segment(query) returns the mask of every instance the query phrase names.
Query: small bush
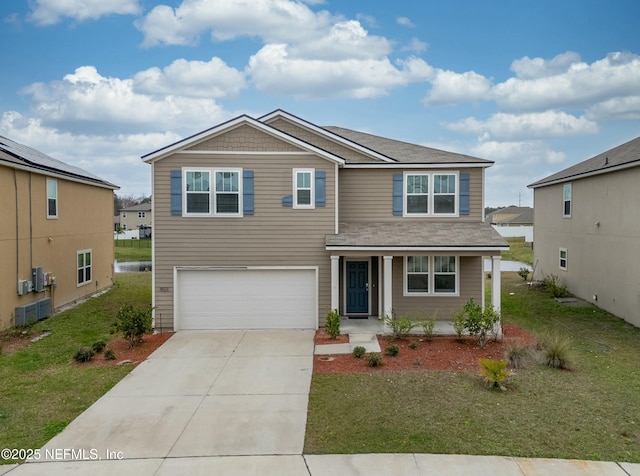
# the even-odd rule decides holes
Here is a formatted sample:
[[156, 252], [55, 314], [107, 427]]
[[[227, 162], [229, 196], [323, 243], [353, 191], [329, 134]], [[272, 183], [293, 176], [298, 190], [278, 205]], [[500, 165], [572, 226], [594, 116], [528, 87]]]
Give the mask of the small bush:
[[336, 339], [340, 334], [340, 315], [337, 309], [334, 309], [329, 312], [326, 319], [325, 331], [332, 339]]
[[543, 363], [549, 367], [559, 369], [568, 369], [571, 361], [572, 346], [571, 339], [556, 333], [545, 335], [541, 343], [543, 360]]
[[74, 360], [78, 362], [82, 362], [82, 363], [91, 361], [94, 355], [94, 351], [90, 348], [85, 346], [81, 347], [80, 347], [74, 356]]
[[433, 318], [425, 321], [421, 321], [421, 325], [425, 336], [429, 342], [432, 341], [434, 333], [435, 323], [435, 319]]
[[529, 274], [530, 273], [528, 268], [526, 267], [520, 267], [520, 268], [517, 273], [524, 281], [527, 281]]
[[145, 309], [135, 308], [130, 304], [124, 304], [119, 310], [116, 319], [115, 327], [117, 331], [122, 333], [123, 337], [130, 342], [130, 348], [134, 347], [136, 343], [142, 342], [142, 338], [145, 333], [149, 333], [152, 329], [152, 308]]
[[393, 339], [403, 339], [407, 337], [416, 325], [417, 324], [407, 317], [402, 317], [397, 319], [392, 317], [385, 317], [385, 324], [391, 328], [392, 332]]
[[365, 355], [366, 351], [365, 347], [360, 346], [356, 346], [353, 350], [353, 354], [355, 358], [361, 358]]
[[508, 347], [505, 358], [508, 362], [510, 367], [516, 369], [520, 369], [525, 368], [531, 356], [531, 353], [529, 347], [523, 344], [519, 343], [514, 343]]
[[392, 345], [388, 347], [387, 347], [385, 351], [387, 355], [393, 356], [394, 357], [398, 355], [399, 353], [399, 347], [396, 345]]
[[491, 389], [498, 389], [505, 390], [503, 383], [509, 375], [509, 371], [506, 368], [508, 364], [508, 360], [486, 359], [478, 359], [481, 367], [481, 372]]
[[94, 343], [91, 348], [95, 354], [98, 354], [102, 352], [106, 346], [106, 342], [102, 340], [101, 340]]
[[409, 348], [413, 350], [415, 350], [419, 348], [419, 343], [417, 341], [413, 341], [409, 344]]
[[479, 345], [482, 349], [485, 346], [488, 333], [495, 333], [495, 328], [500, 319], [500, 315], [496, 312], [491, 304], [482, 309], [482, 307], [474, 302], [473, 298], [470, 298], [463, 308], [466, 315], [464, 324], [470, 335], [477, 336]]
[[453, 321], [453, 326], [458, 340], [462, 340], [462, 336], [465, 329], [465, 313], [464, 308], [455, 314]]
[[570, 294], [566, 286], [561, 284], [558, 276], [553, 274], [545, 276], [542, 283], [542, 287], [548, 292], [555, 298], [568, 297]]
[[105, 360], [115, 360], [116, 358], [115, 352], [111, 349], [107, 349], [104, 353], [104, 356]]
[[376, 367], [381, 365], [383, 360], [382, 355], [379, 353], [368, 353], [366, 357], [367, 362], [370, 367]]

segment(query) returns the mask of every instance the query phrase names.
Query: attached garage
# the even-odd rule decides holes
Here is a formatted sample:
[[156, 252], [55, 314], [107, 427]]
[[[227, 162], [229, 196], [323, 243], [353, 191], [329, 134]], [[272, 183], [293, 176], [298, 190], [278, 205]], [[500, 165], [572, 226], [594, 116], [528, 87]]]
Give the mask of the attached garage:
[[262, 267], [230, 268], [175, 268], [175, 330], [224, 329], [316, 329], [318, 322], [318, 290], [317, 267], [295, 268], [266, 268]]

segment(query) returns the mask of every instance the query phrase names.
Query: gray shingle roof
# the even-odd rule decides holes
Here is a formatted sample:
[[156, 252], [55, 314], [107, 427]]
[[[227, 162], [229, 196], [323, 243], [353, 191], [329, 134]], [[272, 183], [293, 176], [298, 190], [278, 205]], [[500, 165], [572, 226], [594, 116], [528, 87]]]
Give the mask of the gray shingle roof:
[[109, 188], [118, 189], [119, 187], [92, 174], [80, 168], [65, 163], [28, 146], [24, 145], [0, 135], [0, 150], [10, 155], [13, 159], [7, 162], [20, 164], [39, 171], [52, 173], [53, 172], [68, 176], [71, 178], [79, 179]]
[[334, 248], [359, 247], [395, 248], [403, 247], [412, 248], [432, 248], [436, 250], [440, 248], [470, 248], [479, 250], [489, 248], [508, 248], [508, 244], [488, 223], [457, 222], [404, 221], [396, 221], [380, 223], [340, 223], [338, 235], [326, 235], [326, 245], [328, 249]]
[[612, 172], [624, 168], [634, 166], [640, 166], [640, 137], [639, 137], [602, 153], [568, 168], [528, 185], [531, 188], [535, 188], [580, 178], [586, 176]]
[[430, 164], [463, 163], [493, 164], [493, 161], [478, 158], [462, 154], [444, 151], [428, 147], [382, 137], [370, 134], [334, 126], [325, 126], [323, 129], [386, 156], [387, 157], [402, 163]]
[[[510, 206], [495, 211], [487, 216], [486, 220], [488, 223], [511, 224], [532, 224], [534, 219], [533, 207], [522, 207]], [[504, 214], [515, 215], [515, 216], [511, 218], [497, 220], [497, 216]]]

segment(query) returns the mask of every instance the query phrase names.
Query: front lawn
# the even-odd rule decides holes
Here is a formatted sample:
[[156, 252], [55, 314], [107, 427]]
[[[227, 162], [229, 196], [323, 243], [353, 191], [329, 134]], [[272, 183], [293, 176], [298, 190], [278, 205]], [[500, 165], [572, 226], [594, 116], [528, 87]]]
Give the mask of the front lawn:
[[151, 240], [114, 240], [114, 257], [117, 262], [128, 262], [151, 261], [152, 257], [151, 252]]
[[0, 339], [0, 346], [4, 345], [4, 350], [0, 349], [0, 448], [34, 449], [39, 447], [62, 430], [71, 421], [132, 370], [132, 365], [90, 368], [72, 364], [74, 354], [80, 346], [90, 346], [98, 340], [110, 340], [117, 336], [110, 334], [111, 327], [121, 303], [127, 302], [140, 307], [149, 306], [151, 302], [151, 273], [130, 273], [117, 275], [117, 283], [112, 290], [64, 312], [37, 323], [25, 331], [30, 336], [40, 335], [44, 329], [52, 331], [51, 335], [21, 348], [16, 352], [9, 351], [8, 346], [16, 340], [11, 338], [17, 331], [10, 331]]
[[479, 454], [640, 462], [640, 329], [635, 328], [595, 307], [572, 307], [558, 303], [539, 290], [529, 288], [516, 273], [503, 273], [503, 318], [541, 336], [550, 329], [572, 337], [574, 351], [573, 368], [569, 372], [534, 365], [513, 375], [508, 392], [489, 391], [477, 372], [415, 370], [402, 372], [388, 372], [382, 367], [363, 374], [313, 375], [305, 445], [305, 453], [428, 453]]
[[532, 243], [525, 242], [524, 237], [511, 237], [504, 239], [508, 242], [510, 249], [501, 253], [502, 259], [505, 260], [516, 261], [526, 263], [533, 266], [533, 250]]

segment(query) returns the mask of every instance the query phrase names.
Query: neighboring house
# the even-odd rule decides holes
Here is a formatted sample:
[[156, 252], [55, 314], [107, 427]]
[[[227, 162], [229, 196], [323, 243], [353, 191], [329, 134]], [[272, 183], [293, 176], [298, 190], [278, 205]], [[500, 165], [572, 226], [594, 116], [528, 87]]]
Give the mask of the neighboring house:
[[143, 203], [140, 204], [121, 209], [119, 215], [119, 224], [122, 230], [136, 230], [142, 227], [151, 227], [152, 214], [151, 211], [152, 210], [151, 203]]
[[0, 232], [0, 329], [46, 317], [58, 307], [111, 286], [113, 281], [113, 193], [118, 187], [83, 170], [52, 158], [34, 149], [0, 136], [0, 202], [2, 206], [2, 226]]
[[640, 223], [638, 210], [640, 199], [640, 137], [529, 185], [534, 191], [535, 217], [535, 245], [536, 279], [555, 274], [571, 293], [597, 305], [639, 327], [640, 325]]
[[530, 207], [522, 207], [510, 206], [495, 211], [487, 215], [486, 220], [485, 221], [493, 225], [500, 226], [533, 226], [534, 220], [534, 210]]
[[470, 298], [484, 304], [483, 256], [493, 256], [493, 306], [500, 308], [500, 252], [509, 246], [490, 225], [483, 223], [483, 189], [485, 169], [494, 163], [487, 160], [438, 150], [337, 127], [321, 127], [279, 110], [257, 119], [241, 116], [143, 156], [152, 167], [154, 278], [153, 301], [156, 329], [318, 328], [331, 309], [338, 309], [341, 315], [356, 318], [390, 315], [411, 315], [449, 320]]

